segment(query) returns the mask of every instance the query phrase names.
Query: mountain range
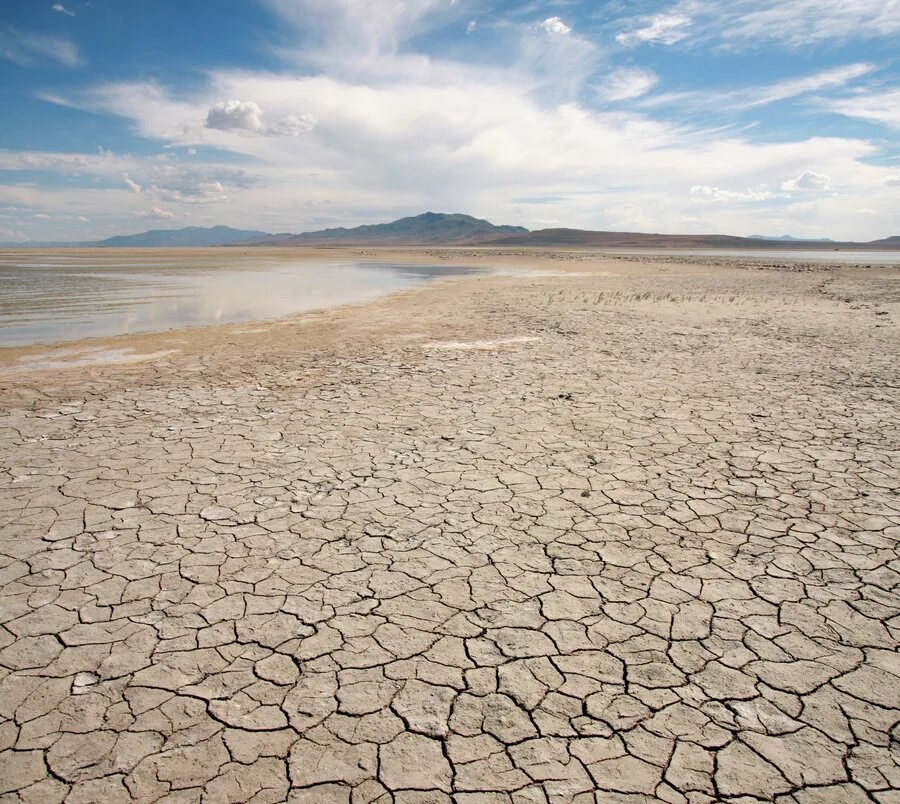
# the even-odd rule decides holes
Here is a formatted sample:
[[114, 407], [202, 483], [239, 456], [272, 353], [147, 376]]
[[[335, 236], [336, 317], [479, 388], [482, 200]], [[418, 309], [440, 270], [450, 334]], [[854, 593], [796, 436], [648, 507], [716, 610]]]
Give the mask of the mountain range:
[[267, 232], [252, 230], [242, 230], [220, 225], [212, 227], [190, 227], [179, 229], [154, 229], [137, 234], [112, 237], [98, 242], [92, 245], [107, 247], [208, 247], [232, 244], [271, 237]]
[[682, 235], [651, 233], [599, 231], [559, 228], [532, 231], [520, 226], [497, 225], [468, 215], [429, 212], [385, 223], [347, 228], [342, 227], [295, 234], [236, 229], [225, 226], [158, 229], [91, 242], [5, 244], [21, 247], [173, 247], [256, 246], [394, 246], [453, 245], [542, 247], [604, 249], [631, 248], [750, 249], [836, 249], [885, 250], [900, 249], [900, 235], [863, 243], [833, 241], [826, 239], [804, 240], [785, 235], [777, 238], [747, 237], [714, 234]]
[[569, 229], [544, 229], [521, 235], [490, 240], [490, 245], [505, 246], [599, 249], [630, 249], [635, 248], [658, 249], [679, 249], [778, 250], [891, 250], [900, 248], [900, 236], [865, 242], [813, 240], [768, 240], [746, 237], [712, 234], [680, 235], [648, 233], [594, 231]]
[[[752, 235], [748, 236], [751, 239], [756, 239], [774, 241], [803, 241], [805, 238], [797, 238], [785, 233], [784, 235], [778, 236]], [[807, 238], [805, 242], [834, 242], [829, 238]]]
[[342, 227], [298, 234], [281, 234], [262, 241], [267, 244], [292, 245], [430, 245], [469, 244], [494, 240], [501, 237], [525, 234], [530, 230], [520, 226], [495, 225], [485, 220], [462, 214], [450, 214], [427, 212], [417, 216], [403, 218], [389, 223], [361, 226], [349, 229]]

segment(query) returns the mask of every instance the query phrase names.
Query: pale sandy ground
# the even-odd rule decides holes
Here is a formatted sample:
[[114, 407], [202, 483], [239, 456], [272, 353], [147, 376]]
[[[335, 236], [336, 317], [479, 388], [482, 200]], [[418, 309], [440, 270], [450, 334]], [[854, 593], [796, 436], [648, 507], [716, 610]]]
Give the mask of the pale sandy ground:
[[[900, 799], [900, 583], [900, 337], [900, 270], [833, 266], [804, 270], [659, 260], [655, 262], [458, 250], [436, 255], [450, 260], [543, 269], [525, 276], [458, 279], [366, 305], [283, 320], [0, 354], [0, 801], [254, 802], [460, 804], [761, 801], [893, 804]], [[97, 364], [85, 346], [142, 361]], [[46, 356], [80, 365], [33, 370]]]

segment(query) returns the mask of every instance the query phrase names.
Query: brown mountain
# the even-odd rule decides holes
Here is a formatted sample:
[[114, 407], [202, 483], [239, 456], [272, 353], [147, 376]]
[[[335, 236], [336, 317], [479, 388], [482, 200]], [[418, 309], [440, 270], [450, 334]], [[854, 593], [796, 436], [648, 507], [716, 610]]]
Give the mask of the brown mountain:
[[296, 234], [281, 234], [260, 239], [255, 243], [263, 245], [449, 245], [477, 243], [494, 238], [528, 233], [524, 227], [495, 225], [486, 220], [478, 219], [468, 215], [427, 212], [417, 216], [403, 218], [389, 223], [360, 226], [348, 229], [343, 227]]
[[900, 236], [866, 243], [733, 236], [714, 234], [680, 235], [632, 232], [615, 232], [557, 228], [532, 231], [516, 226], [497, 226], [488, 221], [461, 214], [446, 214], [429, 212], [387, 223], [347, 228], [342, 227], [298, 234], [282, 234], [267, 236], [253, 242], [259, 245], [359, 246], [411, 246], [434, 245], [460, 246], [464, 245], [608, 249], [648, 248], [653, 249], [680, 248], [686, 249], [825, 250], [885, 250], [900, 249]]

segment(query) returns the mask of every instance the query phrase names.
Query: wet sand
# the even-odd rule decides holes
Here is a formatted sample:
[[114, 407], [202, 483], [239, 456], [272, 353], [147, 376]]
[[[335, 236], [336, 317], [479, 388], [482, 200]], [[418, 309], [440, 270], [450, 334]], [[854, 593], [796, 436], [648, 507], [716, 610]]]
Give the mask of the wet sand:
[[457, 278], [381, 300], [277, 321], [0, 351], [0, 792], [8, 801], [337, 802], [505, 804], [666, 801], [893, 802], [900, 787], [897, 724], [900, 714], [900, 554], [900, 269], [766, 264], [747, 260], [617, 259], [562, 252], [499, 253], [489, 249], [377, 251], [351, 248], [329, 256], [419, 261], [426, 257], [537, 270], [528, 275]]

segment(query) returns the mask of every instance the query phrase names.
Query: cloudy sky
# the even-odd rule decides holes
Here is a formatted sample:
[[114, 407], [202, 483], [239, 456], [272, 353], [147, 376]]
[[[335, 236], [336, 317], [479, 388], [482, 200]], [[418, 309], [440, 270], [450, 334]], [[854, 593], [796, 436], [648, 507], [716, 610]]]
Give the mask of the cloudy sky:
[[383, 221], [424, 211], [467, 212], [499, 223], [620, 230], [814, 236], [864, 240], [900, 234], [900, 0], [305, 0], [1, 0], [0, 19], [0, 241], [96, 238], [150, 228], [217, 224], [274, 231], [297, 231]]

